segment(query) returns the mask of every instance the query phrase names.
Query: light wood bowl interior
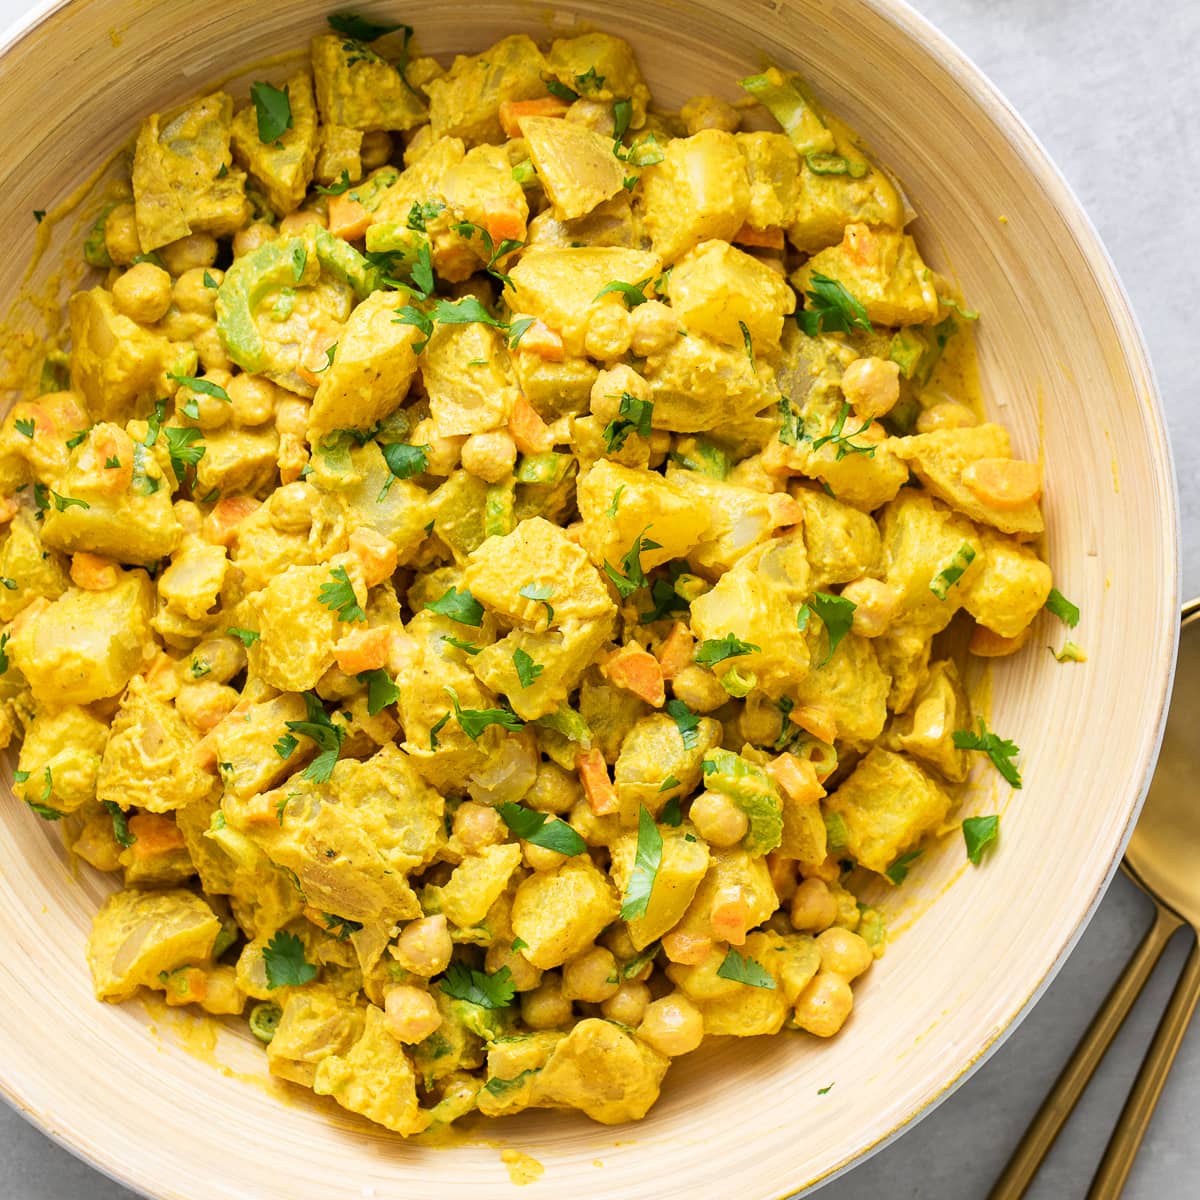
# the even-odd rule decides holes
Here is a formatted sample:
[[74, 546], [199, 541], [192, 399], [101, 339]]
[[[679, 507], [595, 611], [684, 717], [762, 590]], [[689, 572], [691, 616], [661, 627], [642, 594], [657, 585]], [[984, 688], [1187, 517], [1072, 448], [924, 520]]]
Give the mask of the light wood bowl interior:
[[[642, 1125], [606, 1129], [574, 1114], [535, 1114], [473, 1127], [448, 1149], [410, 1145], [269, 1079], [258, 1046], [231, 1026], [208, 1047], [204, 1026], [185, 1016], [95, 1003], [82, 951], [91, 917], [109, 882], [70, 870], [55, 833], [9, 795], [0, 796], [6, 848], [0, 879], [0, 1089], [48, 1132], [134, 1188], [171, 1200], [358, 1197], [469, 1200], [510, 1194], [502, 1149], [521, 1149], [546, 1167], [530, 1196], [778, 1198], [837, 1172], [938, 1100], [981, 1059], [1048, 982], [1113, 873], [1153, 763], [1173, 661], [1178, 608], [1176, 506], [1166, 440], [1143, 345], [1113, 271], [1076, 202], [1031, 135], [972, 67], [906, 7], [881, 0], [574, 0], [549, 6], [481, 0], [422, 5], [396, 0], [354, 7], [415, 24], [422, 53], [474, 52], [515, 29], [546, 39], [584, 20], [631, 39], [658, 102], [671, 106], [699, 91], [735, 96], [735, 79], [770, 59], [802, 69], [838, 113], [860, 130], [901, 179], [921, 217], [915, 229], [930, 262], [953, 275], [982, 314], [978, 351], [989, 411], [1011, 429], [1019, 454], [1045, 457], [1049, 554], [1060, 588], [1081, 606], [1086, 665], [1059, 666], [1043, 646], [1062, 635], [1047, 625], [1027, 653], [994, 669], [993, 726], [1019, 743], [1026, 787], [1010, 799], [991, 773], [975, 783], [964, 811], [1004, 811], [1000, 845], [982, 869], [967, 868], [957, 834], [917, 863], [905, 888], [885, 901], [896, 939], [859, 988], [857, 1009], [844, 1033], [827, 1045], [799, 1035], [724, 1044], [676, 1062], [661, 1102]], [[4, 296], [15, 296], [35, 240], [31, 209], [52, 209], [130, 137], [140, 117], [246, 65], [303, 45], [335, 4], [304, 0], [273, 6], [250, 0], [80, 0], [53, 6], [11, 40], [0, 59], [0, 192], [8, 198], [9, 250], [0, 265]], [[33, 281], [48, 279], [56, 252], [78, 256], [78, 230], [63, 221]]]

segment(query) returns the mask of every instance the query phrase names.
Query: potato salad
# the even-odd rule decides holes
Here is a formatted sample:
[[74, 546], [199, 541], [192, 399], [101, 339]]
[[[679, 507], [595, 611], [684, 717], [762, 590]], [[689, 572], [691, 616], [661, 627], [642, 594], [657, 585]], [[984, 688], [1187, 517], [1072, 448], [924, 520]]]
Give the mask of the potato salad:
[[538, 44], [523, 33], [447, 63], [418, 55], [410, 29], [337, 13], [290, 70], [144, 117], [115, 190], [89, 201], [85, 278], [35, 382], [0, 427], [0, 744], [19, 743], [14, 793], [84, 863], [113, 877], [86, 949], [97, 998], [117, 1004], [146, 991], [248, 1025], [271, 1071], [403, 1136], [532, 1107], [573, 1108], [606, 1125], [644, 1117], [672, 1062], [714, 1036], [832, 1037], [887, 940], [876, 902], [923, 854], [980, 860], [999, 836], [998, 815], [955, 816], [956, 788], [976, 766], [1020, 787], [1019, 749], [972, 710], [960, 675], [967, 658], [1019, 652], [1044, 606], [1071, 625], [1078, 615], [1039, 556], [1041, 473], [973, 400], [969, 326], [979, 315], [921, 258], [901, 187], [795, 74], [772, 68], [670, 111], [655, 107], [629, 44], [600, 31]]

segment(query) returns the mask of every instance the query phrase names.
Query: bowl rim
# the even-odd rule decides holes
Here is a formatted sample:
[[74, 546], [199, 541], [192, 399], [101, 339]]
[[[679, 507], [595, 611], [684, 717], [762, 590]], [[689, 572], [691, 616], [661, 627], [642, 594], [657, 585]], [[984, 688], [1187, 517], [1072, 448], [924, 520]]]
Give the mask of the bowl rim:
[[[1169, 611], [1181, 612], [1182, 546], [1178, 480], [1160, 393], [1142, 327], [1112, 259], [1086, 209], [1045, 146], [990, 77], [950, 38], [906, 0], [857, 0], [917, 44], [982, 111], [1063, 215], [1077, 252], [1092, 269], [1095, 290], [1105, 298], [1111, 317], [1121, 325], [1125, 366], [1144, 394], [1147, 442], [1163, 475], [1159, 480], [1167, 507], [1160, 514], [1159, 538], [1173, 553], [1165, 555], [1165, 576], [1158, 581], [1172, 601]], [[964, 1067], [921, 1099], [889, 1130], [841, 1164], [796, 1190], [782, 1193], [779, 1200], [801, 1200], [873, 1157], [935, 1110], [980, 1069], [1022, 1023], [1056, 977], [1093, 918], [1116, 873], [1146, 797], [1161, 748], [1176, 668], [1180, 623], [1175, 618], [1158, 648], [1155, 675], [1166, 667], [1153, 720], [1144, 723], [1139, 774], [1128, 782], [1134, 797], [1120, 837], [1078, 921], [1066, 935], [1046, 971], [1004, 1021], [986, 1032]], [[15, 1085], [0, 1071], [0, 1098], [48, 1139], [112, 1181], [149, 1200], [157, 1198], [124, 1174], [130, 1167], [114, 1154], [90, 1154], [73, 1143], [68, 1132], [52, 1126], [50, 1115], [33, 1111]], [[0, 61], [48, 19], [78, 0], [42, 0], [0, 31]]]

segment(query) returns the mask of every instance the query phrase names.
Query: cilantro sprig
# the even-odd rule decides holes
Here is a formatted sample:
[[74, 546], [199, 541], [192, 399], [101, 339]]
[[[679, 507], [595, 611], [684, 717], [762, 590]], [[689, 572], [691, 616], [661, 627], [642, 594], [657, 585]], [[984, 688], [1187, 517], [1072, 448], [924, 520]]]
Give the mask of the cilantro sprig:
[[808, 308], [796, 310], [796, 319], [802, 330], [813, 338], [822, 332], [835, 332], [850, 333], [855, 327], [871, 333], [872, 327], [865, 306], [838, 281], [817, 271], [810, 276], [810, 288], [805, 292]]
[[365, 612], [358, 603], [352, 583], [344, 566], [339, 565], [330, 569], [331, 581], [322, 584], [319, 591], [318, 601], [323, 605], [337, 613], [339, 622], [362, 622], [366, 620]]
[[346, 733], [346, 726], [334, 723], [325, 710], [319, 698], [308, 691], [304, 695], [307, 711], [307, 720], [285, 722], [286, 728], [314, 742], [320, 752], [302, 773], [302, 778], [318, 783], [329, 782]]
[[811, 615], [815, 615], [822, 623], [827, 633], [828, 645], [827, 655], [818, 666], [824, 666], [830, 661], [839, 644], [850, 631], [853, 623], [853, 614], [857, 606], [846, 598], [822, 592], [815, 592], [811, 604], [802, 605], [797, 614], [797, 627], [802, 632], [806, 629]]
[[257, 128], [260, 142], [264, 144], [276, 143], [288, 129], [293, 128], [293, 116], [287, 87], [280, 89], [266, 82], [256, 81], [251, 85], [250, 94], [256, 110]]
[[643, 551], [662, 548], [660, 544], [644, 536], [650, 527], [648, 524], [635, 539], [633, 544], [621, 561], [620, 571], [606, 560], [604, 564], [604, 572], [616, 588], [622, 599], [626, 599], [648, 582], [641, 561]]
[[448, 685], [443, 688], [451, 699], [454, 715], [461, 729], [471, 740], [476, 741], [486, 729], [494, 725], [512, 732], [519, 732], [525, 725], [508, 709], [500, 708], [478, 709], [462, 709], [456, 690]]
[[640, 399], [623, 390], [620, 396], [618, 417], [607, 423], [603, 431], [603, 437], [606, 449], [611, 453], [619, 452], [624, 446], [630, 434], [635, 432], [644, 440], [651, 436], [651, 424], [654, 406], [652, 401]]
[[511, 1005], [515, 994], [515, 987], [509, 968], [506, 966], [491, 974], [473, 969], [458, 961], [452, 961], [440, 981], [441, 991], [452, 998], [465, 1001], [486, 1009], [501, 1009]]
[[712, 667], [728, 659], [746, 655], [760, 651], [761, 647], [755, 644], [744, 642], [731, 633], [720, 639], [706, 639], [699, 644], [694, 655], [694, 661], [703, 666]]
[[645, 806], [640, 806], [639, 827], [633, 868], [626, 889], [620, 914], [622, 920], [633, 920], [643, 917], [646, 913], [662, 858], [663, 838], [653, 818]]
[[1021, 775], [1013, 760], [1020, 752], [1019, 747], [1010, 740], [1004, 739], [988, 729], [985, 718], [978, 717], [978, 732], [967, 730], [955, 730], [952, 735], [954, 744], [957, 748], [981, 752], [986, 754], [1003, 777], [1013, 788], [1018, 789], [1022, 787]]
[[304, 944], [296, 934], [283, 930], [276, 932], [263, 949], [263, 957], [269, 991], [284, 986], [301, 986], [310, 982], [316, 977], [317, 968], [306, 960]]
[[582, 853], [586, 850], [586, 842], [565, 820], [551, 820], [548, 814], [530, 809], [518, 804], [509, 802], [500, 805], [498, 810], [502, 819], [516, 837], [546, 849], [572, 857]]

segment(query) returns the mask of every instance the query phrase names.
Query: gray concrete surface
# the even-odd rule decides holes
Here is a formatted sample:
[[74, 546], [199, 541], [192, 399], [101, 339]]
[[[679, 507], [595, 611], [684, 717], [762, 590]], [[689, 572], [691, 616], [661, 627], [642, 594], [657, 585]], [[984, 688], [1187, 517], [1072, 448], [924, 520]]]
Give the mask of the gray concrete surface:
[[[1170, 424], [1182, 492], [1185, 595], [1200, 592], [1200, 430], [1196, 426], [1192, 308], [1200, 275], [1199, 225], [1191, 206], [1200, 190], [1200, 140], [1194, 120], [1200, 105], [1200, 5], [1194, 0], [1163, 0], [1153, 7], [1092, 0], [920, 0], [915, 5], [985, 70], [1039, 135], [1074, 187], [1117, 263], [1149, 342]], [[988, 1063], [944, 1104], [894, 1144], [821, 1191], [822, 1200], [982, 1200], [1076, 1040], [1150, 921], [1150, 904], [1124, 877], [1118, 877], [1074, 953], [1038, 1006]], [[1176, 939], [1029, 1194], [1036, 1200], [1082, 1199], [1187, 950], [1182, 934]], [[1124, 1194], [1131, 1200], [1190, 1200], [1200, 1196], [1200, 1140], [1194, 1130], [1195, 1096], [1200, 1083], [1200, 1029], [1191, 1030]], [[0, 1108], [0, 1200], [133, 1200], [132, 1193], [100, 1177], [6, 1109]], [[27, 9], [25, 0], [0, 0], [0, 24]]]

